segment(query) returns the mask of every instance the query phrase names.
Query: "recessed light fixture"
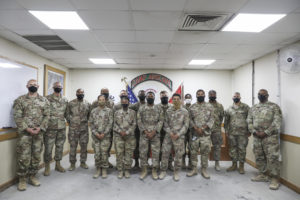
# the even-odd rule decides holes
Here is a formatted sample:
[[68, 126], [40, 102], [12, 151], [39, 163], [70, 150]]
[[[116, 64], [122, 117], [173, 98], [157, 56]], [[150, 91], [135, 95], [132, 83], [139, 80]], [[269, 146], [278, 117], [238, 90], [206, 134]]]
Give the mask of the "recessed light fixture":
[[285, 14], [256, 14], [240, 13], [225, 26], [222, 30], [222, 31], [243, 32], [260, 32], [262, 31], [273, 24], [281, 19], [287, 15]]
[[215, 62], [215, 60], [191, 60], [189, 63], [189, 65], [209, 65]]
[[116, 64], [116, 63], [113, 59], [109, 59], [95, 58], [89, 58], [89, 60], [95, 64]]
[[31, 14], [37, 18], [51, 29], [60, 29], [79, 30], [86, 30], [90, 29], [87, 26], [77, 13], [78, 12], [70, 11], [29, 11]]

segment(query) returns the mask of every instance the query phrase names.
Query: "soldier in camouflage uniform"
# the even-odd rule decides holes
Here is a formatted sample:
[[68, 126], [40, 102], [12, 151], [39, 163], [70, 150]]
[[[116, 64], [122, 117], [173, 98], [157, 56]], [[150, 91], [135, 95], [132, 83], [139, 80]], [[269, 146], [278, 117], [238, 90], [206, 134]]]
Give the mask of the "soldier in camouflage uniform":
[[91, 128], [93, 143], [92, 145], [94, 149], [94, 155], [96, 168], [96, 172], [93, 177], [94, 178], [98, 178], [101, 174], [101, 170], [102, 172], [102, 178], [107, 178], [107, 168], [109, 167], [108, 158], [108, 151], [110, 144], [111, 139], [111, 135], [110, 133], [112, 128], [113, 120], [113, 116], [112, 109], [108, 108], [106, 105], [106, 100], [104, 95], [101, 95], [97, 98], [99, 99], [98, 103], [98, 107], [93, 109], [90, 115], [89, 121]]
[[68, 102], [66, 98], [61, 96], [62, 86], [60, 82], [55, 82], [53, 85], [54, 93], [46, 97], [50, 104], [50, 118], [47, 131], [44, 135], [44, 143], [45, 147], [44, 154], [45, 169], [44, 173], [45, 177], [50, 175], [50, 162], [52, 159], [52, 150], [55, 143], [55, 155], [54, 159], [56, 162], [55, 170], [61, 172], [65, 172], [65, 169], [61, 166], [60, 161], [62, 160], [63, 150], [64, 145], [66, 138], [66, 126], [67, 110], [67, 106]]
[[197, 175], [198, 151], [200, 147], [201, 161], [201, 173], [204, 178], [209, 179], [210, 177], [206, 170], [208, 166], [208, 157], [210, 152], [211, 138], [210, 139], [211, 131], [214, 123], [214, 119], [213, 113], [214, 109], [211, 104], [205, 102], [205, 93], [203, 89], [199, 89], [196, 94], [197, 98], [197, 102], [193, 104], [190, 108], [190, 129], [192, 134], [191, 145], [191, 150], [192, 170], [186, 175], [189, 177]]
[[68, 171], [72, 171], [75, 169], [76, 157], [76, 151], [79, 142], [80, 148], [80, 162], [81, 162], [80, 166], [85, 169], [89, 169], [86, 163], [87, 157], [87, 146], [89, 138], [88, 129], [88, 121], [91, 109], [91, 104], [84, 99], [84, 90], [79, 88], [76, 92], [77, 99], [70, 101], [67, 108], [67, 120], [69, 124], [69, 131], [68, 138], [70, 145], [70, 150], [69, 159], [71, 164]]
[[214, 157], [215, 163], [215, 169], [216, 171], [220, 171], [220, 165], [219, 163], [221, 155], [221, 146], [223, 142], [223, 140], [221, 132], [221, 126], [223, 121], [224, 113], [224, 109], [222, 105], [216, 101], [216, 91], [212, 90], [210, 90], [209, 93], [209, 102], [214, 108], [214, 114], [213, 114], [215, 118], [214, 124], [211, 130], [211, 137], [213, 148]]
[[280, 168], [280, 163], [279, 159], [280, 153], [279, 137], [282, 120], [282, 115], [280, 107], [276, 104], [268, 101], [269, 94], [267, 90], [261, 89], [258, 94], [259, 103], [254, 105], [250, 110], [247, 119], [249, 132], [253, 134], [254, 138], [253, 143], [253, 150], [255, 157], [256, 161], [256, 165], [259, 171], [259, 175], [250, 180], [259, 182], [264, 181], [268, 181], [268, 177], [267, 174], [269, 174], [271, 178], [271, 182], [269, 186], [270, 189], [276, 190], [279, 188]]
[[152, 162], [153, 166], [152, 171], [152, 175], [153, 179], [157, 180], [158, 178], [157, 171], [159, 167], [159, 163], [160, 141], [160, 132], [163, 125], [163, 111], [158, 107], [154, 105], [155, 94], [152, 92], [148, 92], [146, 96], [147, 104], [139, 109], [137, 116], [137, 120], [139, 129], [141, 133], [140, 138], [140, 159], [141, 163], [142, 171], [140, 175], [140, 179], [143, 180], [147, 175], [147, 165], [148, 167], [147, 156], [149, 147], [149, 143], [151, 145], [152, 155]]
[[[157, 104], [156, 106], [163, 110], [163, 116], [165, 119], [166, 112], [168, 108], [172, 106], [173, 105], [168, 103], [169, 99], [167, 91], [161, 91], [160, 94], [161, 103]], [[163, 143], [166, 133], [163, 127], [160, 133], [160, 142], [161, 146], [160, 153], [160, 163], [162, 159], [162, 147]], [[170, 171], [174, 171], [173, 165], [172, 164], [173, 160], [173, 156], [172, 154], [174, 151], [173, 147], [172, 147], [170, 155], [169, 154], [168, 168]]]
[[229, 153], [232, 159], [232, 166], [227, 169], [227, 172], [235, 171], [237, 168], [237, 163], [239, 160], [239, 174], [245, 174], [244, 168], [244, 164], [246, 155], [246, 149], [248, 142], [249, 133], [248, 129], [247, 118], [249, 109], [248, 105], [240, 101], [241, 97], [240, 98], [240, 93], [236, 92], [233, 97], [233, 101], [234, 101], [233, 105], [228, 108], [225, 113], [224, 127], [226, 134], [229, 139], [230, 149]]
[[[102, 88], [100, 94], [100, 95], [104, 95], [106, 100], [106, 105], [108, 108], [113, 109], [114, 106], [114, 102], [110, 99], [109, 98], [109, 92], [108, 88]], [[96, 100], [92, 103], [91, 110], [92, 110], [97, 107], [99, 106], [98, 103], [98, 99]]]
[[[139, 102], [134, 103], [129, 105], [129, 109], [131, 109], [135, 111], [137, 115], [137, 113], [140, 107], [146, 104], [145, 99], [146, 97], [145, 92], [144, 90], [140, 90], [138, 94]], [[140, 132], [138, 128], [138, 126], [136, 126], [135, 133], [136, 142], [136, 146], [134, 152], [135, 166], [133, 167], [138, 168], [139, 168], [139, 146]]]
[[173, 105], [167, 109], [164, 122], [164, 127], [166, 134], [163, 142], [162, 149], [161, 174], [160, 172], [159, 178], [163, 180], [166, 175], [166, 173], [168, 162], [172, 147], [175, 151], [174, 174], [173, 180], [179, 181], [179, 170], [181, 169], [182, 161], [182, 156], [184, 152], [184, 138], [189, 126], [189, 114], [187, 110], [181, 106], [181, 96], [178, 94], [174, 94], [172, 97]]
[[14, 119], [18, 129], [18, 138], [16, 147], [17, 157], [17, 174], [19, 178], [18, 190], [22, 191], [26, 190], [26, 177], [29, 176], [29, 183], [35, 186], [39, 186], [40, 183], [36, 176], [40, 162], [43, 142], [43, 136], [48, 126], [49, 117], [50, 113], [49, 108], [49, 104], [48, 100], [44, 97], [39, 95], [37, 91], [39, 87], [37, 81], [32, 79], [28, 81], [27, 86], [28, 90], [29, 90], [28, 94], [19, 97], [15, 100], [13, 105], [14, 115]]
[[[121, 90], [120, 93], [119, 98], [120, 96], [120, 101], [122, 99], [121, 98], [126, 97], [128, 97], [128, 94], [126, 90]], [[117, 103], [115, 106], [114, 104], [113, 111], [115, 112], [120, 109], [122, 109], [122, 105], [121, 102]]]
[[[186, 168], [186, 164], [185, 159], [188, 154], [188, 169], [192, 169], [191, 158], [191, 132], [189, 128], [185, 135], [184, 144], [184, 154], [182, 160], [183, 169], [184, 168]], [[191, 94], [186, 94], [185, 97], [185, 103], [184, 108], [189, 112], [192, 100], [192, 98]], [[188, 148], [188, 152], [187, 154], [187, 150]]]
[[119, 171], [118, 178], [122, 180], [124, 173], [125, 169], [125, 178], [130, 178], [130, 168], [131, 170], [133, 152], [135, 148], [136, 144], [136, 140], [134, 134], [136, 126], [136, 112], [133, 110], [128, 108], [129, 104], [129, 100], [128, 97], [122, 97], [121, 100], [122, 109], [117, 110], [114, 114], [114, 124], [113, 128], [114, 134], [114, 143], [116, 151], [117, 170]]

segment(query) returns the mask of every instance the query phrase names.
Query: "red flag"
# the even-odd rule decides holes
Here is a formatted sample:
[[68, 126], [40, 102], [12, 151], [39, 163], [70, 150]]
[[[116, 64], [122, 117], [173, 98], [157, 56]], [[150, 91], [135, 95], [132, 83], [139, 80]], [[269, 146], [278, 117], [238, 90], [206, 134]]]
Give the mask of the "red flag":
[[[181, 95], [181, 99], [183, 99], [184, 92], [183, 87], [183, 83], [181, 83], [177, 90], [176, 90], [174, 94], [177, 93], [175, 94], [180, 94]], [[172, 98], [170, 98], [169, 103], [172, 103]]]

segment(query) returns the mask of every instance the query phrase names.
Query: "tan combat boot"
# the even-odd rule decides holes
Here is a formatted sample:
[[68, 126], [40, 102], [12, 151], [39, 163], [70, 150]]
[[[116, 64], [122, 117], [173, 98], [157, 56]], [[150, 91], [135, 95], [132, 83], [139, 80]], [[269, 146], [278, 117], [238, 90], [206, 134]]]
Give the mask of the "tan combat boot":
[[104, 168], [102, 170], [102, 178], [105, 179], [107, 178], [107, 170], [108, 169]]
[[251, 178], [251, 181], [256, 182], [268, 182], [269, 181], [268, 176], [267, 176], [264, 174], [260, 173], [258, 176], [254, 177]]
[[99, 167], [97, 167], [95, 174], [93, 176], [94, 179], [97, 179], [101, 174], [101, 168]]
[[70, 171], [74, 171], [76, 167], [75, 168], [75, 163], [71, 163], [70, 167], [67, 169]]
[[139, 178], [142, 180], [146, 177], [148, 172], [147, 171], [147, 167], [143, 167]]
[[65, 169], [61, 166], [60, 161], [56, 161], [55, 169], [56, 171], [64, 173], [65, 171]]
[[156, 168], [152, 168], [152, 178], [155, 180], [159, 179], [158, 178], [157, 169]]
[[124, 174], [122, 170], [120, 172], [119, 170], [118, 177], [120, 179], [124, 178], [123, 177], [123, 173]]
[[26, 189], [26, 179], [23, 175], [22, 177], [19, 177], [18, 190], [21, 191], [25, 191]]
[[88, 166], [85, 162], [81, 162], [80, 167], [84, 169], [88, 169]]
[[45, 167], [44, 176], [49, 176], [50, 174], [50, 163], [45, 163]]
[[164, 179], [166, 175], [166, 171], [161, 171], [159, 177], [160, 180], [163, 180]]
[[191, 177], [198, 174], [197, 169], [197, 167], [193, 167], [191, 171], [186, 174], [186, 176]]
[[174, 176], [173, 177], [174, 181], [179, 181], [180, 179], [179, 175], [179, 171], [178, 170], [174, 170]]
[[239, 162], [239, 173], [241, 174], [245, 174], [244, 165], [244, 163], [243, 162]]
[[187, 169], [191, 170], [192, 168], [192, 163], [190, 158], [188, 164]]
[[220, 166], [219, 161], [215, 161], [215, 169], [216, 171], [220, 171], [221, 170]]
[[125, 170], [125, 174], [124, 172], [125, 176], [125, 178], [130, 178], [130, 171], [129, 170]]
[[232, 162], [232, 166], [226, 169], [227, 172], [231, 172], [236, 170], [237, 168], [237, 162]]
[[271, 184], [270, 182], [269, 188], [272, 190], [278, 190], [279, 186], [280, 186], [279, 179], [277, 178], [272, 178], [271, 180]]
[[210, 179], [210, 175], [207, 173], [206, 168], [202, 167], [201, 170], [201, 175], [206, 179]]
[[40, 186], [40, 182], [39, 181], [36, 177], [35, 175], [31, 175], [29, 178], [29, 184], [33, 185], [34, 186]]

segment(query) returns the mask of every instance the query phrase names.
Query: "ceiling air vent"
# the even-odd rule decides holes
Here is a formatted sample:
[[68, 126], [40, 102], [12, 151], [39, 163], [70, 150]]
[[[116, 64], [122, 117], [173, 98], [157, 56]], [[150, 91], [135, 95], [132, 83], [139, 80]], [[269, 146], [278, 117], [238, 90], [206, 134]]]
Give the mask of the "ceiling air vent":
[[231, 14], [215, 14], [199, 13], [197, 14], [185, 14], [184, 18], [179, 28], [180, 31], [216, 31], [220, 30], [227, 21], [231, 16]]
[[21, 36], [24, 38], [45, 49], [46, 50], [76, 50], [58, 36], [56, 35], [24, 35], [26, 36]]

